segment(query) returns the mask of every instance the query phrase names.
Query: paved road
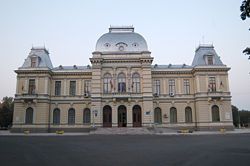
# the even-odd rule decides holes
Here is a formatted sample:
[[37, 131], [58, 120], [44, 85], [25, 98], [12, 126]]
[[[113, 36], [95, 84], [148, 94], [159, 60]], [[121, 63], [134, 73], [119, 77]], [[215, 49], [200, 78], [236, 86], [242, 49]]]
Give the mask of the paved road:
[[50, 165], [59, 166], [80, 165], [85, 166], [92, 165], [113, 166], [111, 165], [121, 166], [126, 165], [130, 166], [137, 165], [172, 166], [170, 165], [183, 166], [193, 166], [197, 165], [206, 166], [234, 166], [238, 165], [243, 166], [250, 166], [250, 146], [249, 142], [250, 138], [250, 134], [238, 134], [234, 135], [206, 135], [196, 136], [188, 135], [171, 136], [149, 135], [101, 135], [79, 136], [51, 136], [47, 137], [31, 136], [0, 136], [0, 166], [24, 165], [41, 166]]

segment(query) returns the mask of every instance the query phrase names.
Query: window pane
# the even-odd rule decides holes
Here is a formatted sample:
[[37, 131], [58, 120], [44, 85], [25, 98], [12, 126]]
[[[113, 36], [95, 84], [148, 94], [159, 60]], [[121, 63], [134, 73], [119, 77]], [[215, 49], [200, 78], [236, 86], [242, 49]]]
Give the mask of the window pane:
[[70, 110], [69, 108], [68, 115], [68, 124], [72, 124], [70, 125], [75, 124], [75, 111], [72, 107]]
[[29, 81], [29, 85], [28, 94], [35, 94], [35, 79], [30, 79]]
[[184, 94], [190, 94], [190, 84], [188, 79], [184, 79]]
[[61, 94], [61, 81], [56, 81], [55, 84], [55, 94], [56, 96], [60, 96]]
[[91, 81], [89, 80], [85, 80], [84, 83], [84, 93], [90, 94], [90, 92], [91, 86], [90, 88], [91, 84]]
[[215, 77], [209, 77], [209, 82], [208, 87], [209, 85], [208, 90], [210, 92], [216, 92], [216, 81]]
[[27, 107], [25, 118], [25, 124], [32, 124], [33, 122], [33, 109], [29, 107], [28, 109]]
[[76, 81], [70, 81], [70, 89], [69, 94], [72, 96], [76, 95]]
[[83, 123], [90, 123], [90, 109], [86, 108], [85, 110], [84, 108], [83, 119]]
[[57, 125], [60, 124], [60, 110], [56, 108], [53, 112], [53, 124]]
[[175, 80], [171, 79], [170, 81], [169, 79], [169, 95], [171, 93], [175, 93]]

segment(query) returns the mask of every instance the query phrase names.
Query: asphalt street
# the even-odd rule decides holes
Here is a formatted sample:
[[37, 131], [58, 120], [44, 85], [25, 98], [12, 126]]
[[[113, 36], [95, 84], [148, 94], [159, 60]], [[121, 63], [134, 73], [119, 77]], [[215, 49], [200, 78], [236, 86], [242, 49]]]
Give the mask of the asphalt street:
[[236, 166], [234, 165], [246, 166], [250, 166], [250, 146], [249, 142], [250, 138], [250, 134], [234, 134], [230, 135], [199, 135], [201, 136], [187, 135], [164, 136], [158, 135], [97, 135], [75, 136], [0, 136], [0, 166], [23, 166], [21, 165], [43, 166], [49, 165], [60, 166], [80, 165], [84, 166], [95, 165], [110, 166], [114, 165], [119, 166], [127, 166], [140, 165], [144, 166], [148, 165], [161, 166], [170, 166], [174, 165], [179, 166], [218, 166]]

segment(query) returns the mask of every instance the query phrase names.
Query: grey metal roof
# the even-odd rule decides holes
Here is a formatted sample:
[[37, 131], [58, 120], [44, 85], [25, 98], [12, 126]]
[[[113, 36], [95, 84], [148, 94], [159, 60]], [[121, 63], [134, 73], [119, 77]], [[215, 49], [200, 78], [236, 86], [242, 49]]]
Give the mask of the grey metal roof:
[[160, 65], [156, 64], [151, 66], [153, 67], [151, 68], [156, 69], [181, 69], [186, 68], [184, 69], [189, 69], [194, 68], [192, 66], [184, 64], [181, 65], [177, 64], [172, 65], [174, 64], [164, 65]]
[[24, 64], [18, 69], [27, 68], [31, 68], [31, 57], [37, 56], [39, 58], [39, 62], [37, 66], [34, 68], [47, 68], [52, 69], [53, 67], [52, 63], [49, 56], [49, 52], [44, 48], [40, 47], [32, 47], [32, 48], [28, 56], [25, 60]]
[[[127, 52], [135, 52], [148, 51], [148, 49], [146, 41], [140, 34], [134, 32], [134, 28], [132, 26], [128, 26], [124, 27], [110, 27], [109, 29], [109, 33], [107, 33], [101, 36], [97, 41], [96, 46], [96, 50], [94, 51], [101, 52]], [[123, 48], [121, 49], [120, 47], [122, 46]]]
[[52, 71], [65, 71], [80, 70], [90, 70], [91, 68], [91, 66], [87, 65], [89, 66], [79, 66], [75, 65], [71, 66], [64, 66], [60, 65], [60, 66], [53, 68]]
[[195, 54], [195, 56], [192, 63], [192, 66], [198, 66], [207, 65], [206, 62], [205, 57], [206, 55], [210, 55], [214, 57], [214, 61], [213, 65], [224, 65], [220, 59], [220, 58], [217, 54], [213, 46], [214, 45], [201, 45], [196, 49]]

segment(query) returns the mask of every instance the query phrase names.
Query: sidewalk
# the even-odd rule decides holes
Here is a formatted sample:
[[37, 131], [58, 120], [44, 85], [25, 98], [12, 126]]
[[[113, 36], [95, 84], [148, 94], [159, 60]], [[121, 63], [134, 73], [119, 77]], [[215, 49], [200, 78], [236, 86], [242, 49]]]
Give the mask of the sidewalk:
[[[149, 130], [144, 133], [141, 132], [144, 130], [139, 130], [139, 132], [135, 132], [134, 129], [132, 133], [130, 133], [126, 131], [125, 133], [121, 133], [120, 131], [117, 133], [113, 133], [110, 131], [105, 133], [101, 127], [101, 132], [79, 133], [68, 133], [66, 132], [62, 134], [50, 133], [27, 133], [29, 134], [21, 133], [10, 133], [10, 131], [8, 130], [0, 130], [0, 136], [79, 136], [98, 135], [210, 135], [233, 134], [250, 134], [250, 128], [238, 129], [233, 130], [235, 131], [227, 131], [223, 132], [219, 131], [195, 131], [192, 133], [178, 133], [177, 130], [166, 129], [166, 130], [159, 132], [149, 131]], [[109, 130], [113, 129], [111, 128], [107, 129]]]

